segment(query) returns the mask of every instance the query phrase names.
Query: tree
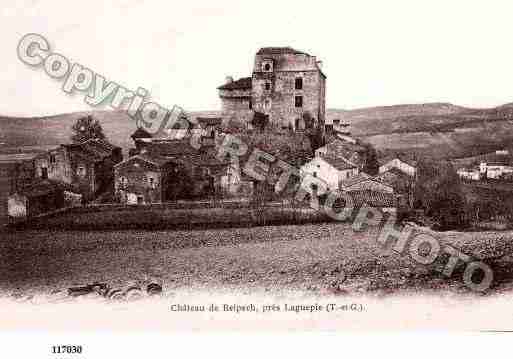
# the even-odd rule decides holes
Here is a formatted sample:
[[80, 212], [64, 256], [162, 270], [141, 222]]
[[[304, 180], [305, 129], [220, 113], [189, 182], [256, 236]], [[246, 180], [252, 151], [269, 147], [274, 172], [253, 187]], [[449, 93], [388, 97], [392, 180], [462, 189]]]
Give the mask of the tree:
[[363, 171], [368, 174], [373, 175], [373, 176], [378, 174], [379, 170], [379, 165], [377, 152], [375, 148], [370, 144], [363, 144], [365, 151], [364, 155], [365, 163], [364, 161]]
[[461, 186], [460, 180], [452, 165], [447, 161], [420, 160], [418, 164], [417, 173], [417, 180], [415, 190], [415, 202], [419, 204], [425, 211], [426, 215], [436, 220], [443, 229], [456, 228], [465, 224], [465, 215], [466, 201]]
[[90, 139], [104, 139], [106, 138], [103, 132], [103, 130], [98, 120], [93, 120], [92, 116], [87, 116], [78, 119], [72, 127], [73, 134], [71, 138], [72, 142], [76, 143], [80, 143], [86, 141]]

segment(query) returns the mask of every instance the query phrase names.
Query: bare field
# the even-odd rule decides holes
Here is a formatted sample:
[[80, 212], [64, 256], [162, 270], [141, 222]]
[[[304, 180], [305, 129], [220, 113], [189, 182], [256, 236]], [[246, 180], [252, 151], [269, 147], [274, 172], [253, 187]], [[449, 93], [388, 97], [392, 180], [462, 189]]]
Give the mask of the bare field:
[[[325, 224], [190, 231], [147, 231], [55, 232], [35, 231], [3, 233], [0, 248], [0, 289], [5, 296], [15, 292], [30, 293], [46, 293], [76, 285], [82, 285], [98, 281], [120, 286], [145, 277], [159, 278], [163, 283], [165, 292], [169, 294], [176, 290], [190, 289], [235, 288], [275, 292], [286, 290], [337, 294], [365, 292], [383, 294], [405, 291], [448, 290], [468, 294], [461, 278], [461, 269], [457, 268], [452, 278], [445, 278], [434, 269], [438, 262], [428, 267], [416, 264], [407, 256], [402, 256], [376, 243], [377, 230], [354, 232], [348, 224]], [[471, 233], [446, 232], [434, 234], [443, 242], [451, 244], [465, 253], [485, 260], [494, 270], [495, 279], [491, 293], [511, 288], [513, 273], [508, 246], [512, 236], [511, 232], [493, 232]], [[440, 263], [446, 264], [447, 258]]]

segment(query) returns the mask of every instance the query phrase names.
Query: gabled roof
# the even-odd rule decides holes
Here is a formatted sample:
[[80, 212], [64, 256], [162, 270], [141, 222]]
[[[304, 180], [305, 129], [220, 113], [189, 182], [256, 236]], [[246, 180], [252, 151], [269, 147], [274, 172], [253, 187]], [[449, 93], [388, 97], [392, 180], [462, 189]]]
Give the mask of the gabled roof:
[[257, 55], [272, 55], [293, 54], [301, 54], [308, 55], [307, 53], [300, 51], [294, 49], [290, 47], [263, 47], [258, 50]]
[[142, 128], [140, 127], [138, 127], [136, 131], [131, 135], [131, 137], [133, 140], [147, 138], [152, 138], [152, 135]]
[[343, 157], [348, 161], [357, 165], [363, 165], [364, 158], [359, 154], [366, 150], [363, 146], [342, 140], [338, 138], [336, 138], [324, 146], [320, 148], [325, 150], [328, 156], [339, 157]]
[[352, 191], [348, 193], [353, 200], [353, 205], [356, 207], [360, 207], [366, 205], [377, 208], [389, 208], [396, 207], [397, 203], [395, 195], [391, 193], [380, 192], [378, 191], [362, 190], [364, 191]]
[[106, 141], [99, 139], [90, 139], [86, 141], [81, 143], [67, 144], [61, 145], [70, 150], [79, 152], [86, 158], [93, 162], [100, 162], [112, 155], [113, 150], [118, 148], [120, 148], [111, 144]]
[[189, 137], [184, 139], [168, 140], [156, 140], [152, 141], [150, 145], [148, 145], [148, 152], [158, 155], [166, 157], [175, 156], [179, 156], [195, 154], [199, 151], [192, 147], [190, 143], [191, 141]]
[[374, 178], [367, 174], [361, 171], [358, 175], [344, 180], [340, 181], [341, 186], [344, 187], [349, 187], [364, 181], [369, 180], [375, 180]]
[[144, 162], [152, 164], [160, 168], [167, 164], [171, 162], [173, 162], [172, 159], [157, 155], [149, 153], [145, 153], [141, 154], [138, 154], [134, 156], [130, 157], [124, 161], [117, 164], [113, 167], [120, 167], [134, 161], [135, 160], [140, 160]]
[[220, 126], [222, 123], [222, 118], [220, 117], [198, 117], [196, 118], [197, 122], [201, 125], [210, 126]]
[[322, 159], [333, 167], [338, 170], [346, 170], [358, 167], [353, 163], [342, 157], [336, 157], [329, 155], [321, 155], [320, 158]]
[[405, 155], [400, 154], [398, 155], [394, 155], [385, 157], [378, 160], [378, 161], [380, 165], [384, 165], [389, 162], [395, 159], [398, 159], [402, 162], [407, 164], [413, 167], [416, 167], [418, 163], [416, 160]]
[[406, 173], [397, 168], [391, 168], [384, 172], [383, 172], [376, 176], [377, 179], [385, 182], [398, 180], [399, 179], [403, 179], [407, 181], [412, 181], [412, 177]]
[[218, 87], [219, 90], [244, 90], [251, 89], [252, 87], [252, 77], [245, 77], [225, 84]]

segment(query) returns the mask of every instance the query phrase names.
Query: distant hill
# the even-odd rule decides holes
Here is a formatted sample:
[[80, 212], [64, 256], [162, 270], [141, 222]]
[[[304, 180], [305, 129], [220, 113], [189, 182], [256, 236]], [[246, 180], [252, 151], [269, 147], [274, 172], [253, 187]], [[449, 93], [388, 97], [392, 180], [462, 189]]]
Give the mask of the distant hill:
[[[327, 124], [337, 118], [350, 125], [349, 129], [353, 135], [373, 144], [383, 156], [393, 153], [415, 153], [421, 156], [429, 156], [437, 158], [457, 158], [475, 156], [510, 146], [513, 141], [513, 103], [490, 109], [473, 109], [445, 103], [428, 103], [375, 107], [350, 110], [334, 109], [327, 109]], [[126, 150], [132, 146], [131, 134], [136, 130], [136, 123], [123, 111], [90, 111], [35, 118], [0, 117], [0, 153], [32, 152], [49, 148], [69, 141], [72, 125], [77, 118], [87, 115], [91, 115], [100, 121], [109, 140]], [[212, 116], [219, 115], [218, 111], [191, 112], [193, 116]]]
[[458, 106], [447, 103], [429, 103], [428, 104], [385, 106], [351, 110], [331, 109], [327, 111], [327, 122], [332, 122], [334, 118], [350, 125], [348, 128], [354, 136], [359, 137], [371, 143], [384, 155], [392, 153], [414, 153], [420, 156], [427, 156], [437, 158], [456, 158], [473, 156], [493, 151], [506, 147], [513, 141], [513, 103], [490, 109], [475, 109]]
[[[0, 153], [29, 152], [35, 152], [54, 147], [62, 143], [66, 143], [70, 142], [71, 132], [71, 127], [78, 118], [90, 115], [95, 119], [99, 120], [109, 141], [127, 150], [128, 148], [133, 147], [133, 143], [130, 137], [136, 129], [136, 122], [124, 111], [86, 111], [42, 117], [21, 118], [17, 117], [0, 117]], [[196, 112], [192, 115], [199, 116], [215, 115], [219, 113], [215, 111], [205, 111], [203, 112]]]

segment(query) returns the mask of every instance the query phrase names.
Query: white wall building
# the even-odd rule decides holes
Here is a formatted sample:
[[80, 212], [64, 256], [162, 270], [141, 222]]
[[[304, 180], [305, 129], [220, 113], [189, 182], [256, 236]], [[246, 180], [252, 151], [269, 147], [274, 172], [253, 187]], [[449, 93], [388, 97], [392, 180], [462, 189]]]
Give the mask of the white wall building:
[[338, 190], [340, 182], [348, 179], [357, 176], [359, 172], [358, 167], [354, 164], [343, 158], [339, 158], [321, 155], [316, 157], [302, 166], [300, 172], [302, 177], [309, 175], [315, 178], [318, 178], [326, 183], [327, 187], [326, 191]]
[[459, 177], [463, 179], [477, 181], [481, 179], [481, 173], [479, 169], [472, 169], [460, 168], [462, 169], [458, 169], [457, 173]]
[[379, 168], [379, 172], [380, 174], [388, 171], [393, 168], [396, 168], [412, 177], [415, 177], [416, 171], [416, 164], [411, 161], [406, 161], [396, 157], [383, 163]]

